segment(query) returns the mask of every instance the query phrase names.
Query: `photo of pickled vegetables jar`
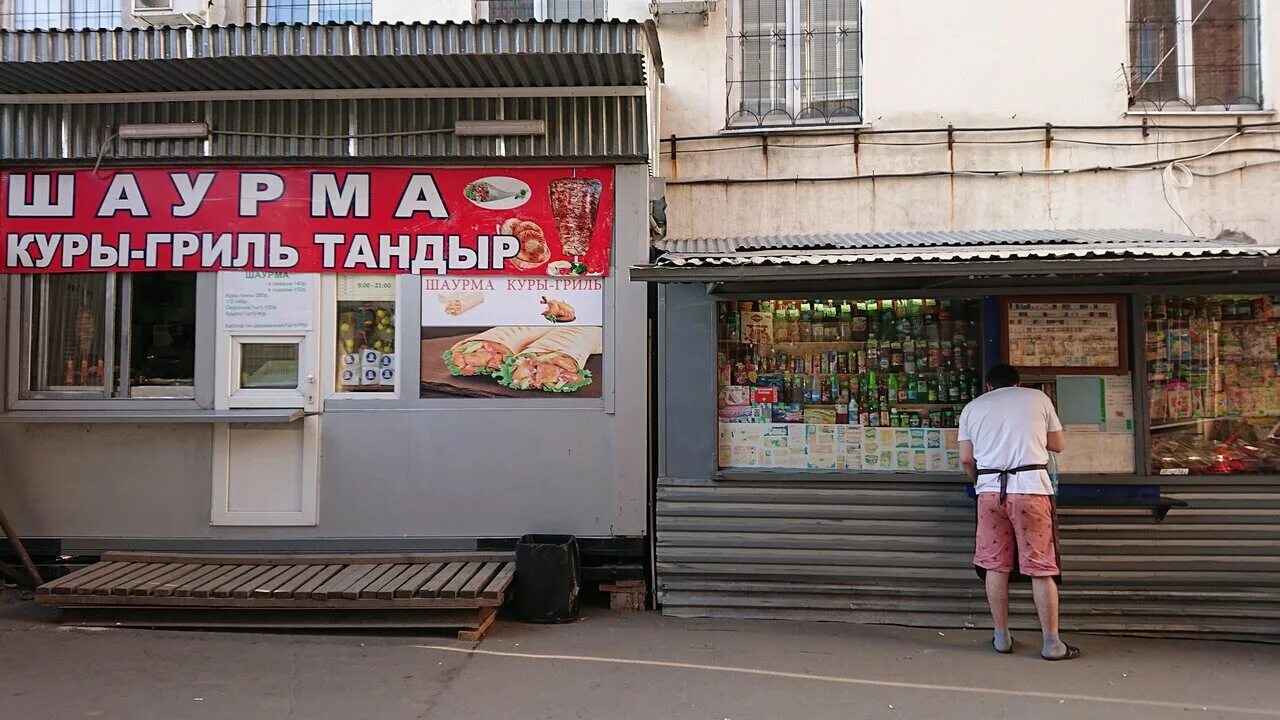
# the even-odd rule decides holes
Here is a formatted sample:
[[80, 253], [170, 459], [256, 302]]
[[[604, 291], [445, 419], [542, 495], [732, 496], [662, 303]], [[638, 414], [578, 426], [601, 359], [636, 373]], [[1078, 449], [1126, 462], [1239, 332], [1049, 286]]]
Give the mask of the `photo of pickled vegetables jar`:
[[395, 278], [369, 275], [351, 275], [339, 277], [337, 312], [337, 389], [341, 392], [388, 392], [394, 390], [396, 378], [396, 343]]

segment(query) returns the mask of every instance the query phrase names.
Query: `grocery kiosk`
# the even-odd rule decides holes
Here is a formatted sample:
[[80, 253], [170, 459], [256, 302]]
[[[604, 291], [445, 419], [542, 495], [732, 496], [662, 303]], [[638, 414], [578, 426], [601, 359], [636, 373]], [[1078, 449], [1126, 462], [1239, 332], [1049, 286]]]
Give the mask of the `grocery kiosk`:
[[[1237, 636], [1275, 635], [1279, 561], [1280, 449], [1274, 429], [1280, 418], [1280, 296], [1275, 289], [1277, 249], [1242, 239], [1204, 240], [1155, 232], [1121, 230], [956, 232], [663, 240], [651, 263], [631, 268], [632, 278], [659, 283], [657, 562], [659, 601], [673, 615], [816, 619], [960, 627], [989, 624], [983, 592], [972, 567], [973, 496], [959, 466], [955, 421], [964, 404], [983, 390], [983, 370], [998, 361], [1020, 366], [1025, 382], [1050, 394], [1066, 427], [1070, 448], [1055, 459], [1061, 483], [1064, 629]], [[1035, 627], [1034, 609], [1025, 591], [1013, 603], [1018, 624]]]

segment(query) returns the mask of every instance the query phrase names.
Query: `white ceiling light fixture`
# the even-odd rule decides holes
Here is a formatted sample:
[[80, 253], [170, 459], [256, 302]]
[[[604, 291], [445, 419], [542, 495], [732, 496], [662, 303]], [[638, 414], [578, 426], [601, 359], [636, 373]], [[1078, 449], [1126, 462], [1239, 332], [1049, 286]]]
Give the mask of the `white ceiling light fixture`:
[[123, 140], [153, 140], [176, 139], [204, 139], [210, 136], [210, 126], [205, 123], [165, 123], [143, 124], [128, 124], [120, 125], [116, 132], [118, 137]]
[[460, 120], [454, 123], [454, 134], [460, 136], [524, 136], [533, 135], [542, 136], [546, 134], [546, 125], [544, 120], [474, 120], [464, 121]]

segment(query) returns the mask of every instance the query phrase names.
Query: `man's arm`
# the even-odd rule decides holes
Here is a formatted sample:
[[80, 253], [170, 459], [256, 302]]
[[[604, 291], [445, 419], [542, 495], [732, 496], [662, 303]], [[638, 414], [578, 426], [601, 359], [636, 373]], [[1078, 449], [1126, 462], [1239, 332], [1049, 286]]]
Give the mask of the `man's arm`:
[[971, 482], [976, 484], [977, 477], [977, 465], [973, 450], [973, 443], [969, 440], [959, 440], [958, 445], [961, 465], [966, 475]]
[[1065, 452], [1066, 448], [1066, 436], [1064, 430], [1056, 430], [1047, 433], [1046, 449], [1051, 452], [1060, 453]]

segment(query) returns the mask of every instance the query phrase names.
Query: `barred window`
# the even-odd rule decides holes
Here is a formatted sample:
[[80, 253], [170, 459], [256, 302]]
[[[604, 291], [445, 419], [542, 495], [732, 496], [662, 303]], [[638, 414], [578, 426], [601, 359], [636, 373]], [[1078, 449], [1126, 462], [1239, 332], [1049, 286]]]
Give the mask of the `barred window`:
[[1129, 27], [1130, 56], [1129, 81], [1129, 102], [1132, 107], [1155, 110], [1180, 109], [1256, 109], [1261, 107], [1259, 0], [1131, 0]]
[[727, 114], [729, 127], [771, 125], [856, 123], [862, 121], [861, 90], [861, 0], [734, 0], [730, 22]]
[[249, 0], [247, 7], [247, 16], [251, 22], [264, 23], [293, 23], [370, 22], [372, 0]]
[[477, 4], [477, 18], [493, 21], [521, 21], [528, 20], [563, 21], [596, 20], [607, 18], [607, 0], [480, 0]]
[[122, 25], [121, 0], [14, 0], [12, 6], [12, 16], [6, 26], [19, 30], [59, 29], [115, 28]]

